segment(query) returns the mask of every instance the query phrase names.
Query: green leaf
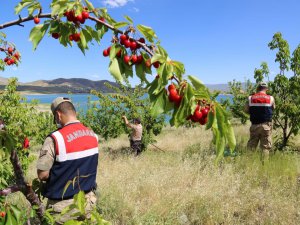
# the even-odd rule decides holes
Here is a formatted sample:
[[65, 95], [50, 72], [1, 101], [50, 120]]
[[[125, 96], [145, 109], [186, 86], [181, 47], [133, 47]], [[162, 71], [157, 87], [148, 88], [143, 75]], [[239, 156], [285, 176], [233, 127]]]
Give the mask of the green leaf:
[[224, 136], [225, 134], [225, 128], [226, 130], [225, 121], [225, 116], [224, 114], [221, 106], [215, 103], [216, 105], [215, 112], [216, 110], [216, 117], [217, 121], [218, 129], [220, 132], [221, 136]]
[[236, 145], [236, 140], [233, 128], [231, 125], [229, 121], [228, 120], [228, 124], [226, 132], [226, 140], [227, 138], [228, 145], [232, 153], [235, 149]]
[[20, 221], [20, 220], [23, 213], [22, 213], [20, 209], [13, 205], [10, 206], [16, 220], [19, 225]]
[[31, 15], [32, 15], [35, 10], [39, 10], [41, 7], [39, 3], [36, 3], [28, 7], [28, 14]]
[[111, 44], [110, 52], [110, 56], [109, 54], [110, 60], [113, 60], [116, 56], [116, 55], [121, 48], [121, 46], [114, 44], [112, 46]]
[[36, 50], [37, 47], [40, 42], [46, 33], [48, 29], [50, 24], [41, 24], [36, 26], [31, 30], [29, 40], [32, 41], [33, 45], [33, 50]]
[[152, 58], [151, 59], [151, 64], [152, 64], [157, 61], [159, 61], [161, 63], [165, 63], [166, 61], [166, 57], [162, 56], [164, 55], [158, 54], [154, 54]]
[[94, 10], [94, 6], [93, 5], [90, 1], [86, 0], [85, 1], [85, 2], [89, 10], [89, 11], [93, 11]]
[[110, 63], [109, 67], [109, 71], [113, 76], [116, 80], [122, 82], [123, 80], [123, 79], [122, 75], [120, 71], [120, 66], [118, 61], [115, 57]]
[[204, 89], [206, 88], [204, 84], [197, 78], [193, 76], [189, 75], [188, 77], [191, 82], [196, 90], [199, 89]]
[[62, 195], [62, 199], [64, 195], [70, 185], [71, 183], [72, 185], [72, 180], [69, 180], [64, 187]]
[[83, 191], [80, 191], [77, 195], [77, 207], [81, 214], [84, 215], [85, 213], [85, 207], [86, 203], [85, 194]]
[[133, 20], [128, 16], [126, 15], [124, 16], [127, 21], [131, 24], [133, 24]]
[[16, 225], [17, 223], [16, 219], [14, 218], [10, 211], [11, 210], [8, 210], [6, 216], [6, 220], [5, 225]]
[[117, 22], [119, 23], [115, 23], [114, 26], [113, 24], [114, 28], [119, 29], [120, 28], [128, 25], [128, 22]]
[[87, 42], [85, 36], [83, 32], [80, 32], [80, 42], [81, 44], [84, 49], [88, 49]]
[[140, 79], [142, 81], [146, 82], [147, 85], [149, 83], [147, 79], [146, 78], [146, 74], [145, 72], [142, 64], [135, 64], [135, 68], [136, 74]]
[[212, 126], [214, 122], [215, 116], [215, 114], [211, 111], [209, 111], [208, 116], [208, 122], [206, 126], [206, 130], [210, 129]]
[[182, 75], [185, 74], [185, 68], [183, 63], [176, 61], [171, 61], [171, 63], [174, 67], [174, 69], [173, 69], [175, 74], [180, 80], [182, 79]]
[[15, 6], [15, 14], [19, 14], [21, 10], [27, 6], [28, 6], [34, 2], [31, 0], [24, 0], [21, 2], [17, 4], [19, 5]]
[[83, 221], [69, 220], [63, 224], [66, 225], [80, 225], [84, 223]]
[[150, 27], [142, 25], [137, 25], [137, 28], [149, 42], [153, 43], [154, 41], [153, 37], [154, 38], [157, 39], [157, 37], [153, 29]]
[[158, 116], [160, 114], [164, 113], [165, 105], [167, 100], [166, 97], [167, 96], [165, 90], [162, 90], [156, 97], [156, 99], [152, 102], [151, 113], [154, 117]]

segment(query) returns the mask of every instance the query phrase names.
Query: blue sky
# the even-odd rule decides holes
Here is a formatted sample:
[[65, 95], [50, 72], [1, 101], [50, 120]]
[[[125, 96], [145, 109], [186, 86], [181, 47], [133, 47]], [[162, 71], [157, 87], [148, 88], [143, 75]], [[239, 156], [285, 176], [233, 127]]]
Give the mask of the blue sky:
[[[283, 1], [273, 0], [211, 0], [207, 1], [197, 0], [174, 1], [167, 0], [91, 0], [96, 7], [107, 7], [110, 14], [117, 20], [122, 21], [124, 15], [130, 16], [136, 24], [142, 24], [152, 27], [156, 32], [163, 46], [168, 52], [171, 58], [185, 63], [186, 75], [195, 75], [205, 83], [209, 84], [226, 83], [234, 79], [241, 80], [252, 78], [254, 69], [260, 66], [261, 61], [266, 61], [269, 65], [271, 73], [271, 79], [278, 71], [278, 66], [274, 63], [275, 53], [268, 49], [267, 45], [274, 33], [280, 31], [289, 43], [292, 51], [300, 44], [300, 19], [299, 12], [300, 0], [287, 0]], [[44, 38], [36, 51], [32, 51], [32, 45], [29, 40], [29, 31], [35, 24], [31, 21], [24, 24], [24, 28], [16, 26], [2, 30], [7, 34], [9, 40], [15, 43], [22, 54], [22, 64], [17, 68], [10, 67], [4, 72], [0, 72], [0, 77], [7, 77], [16, 76], [23, 82], [45, 79], [80, 77], [95, 80], [113, 80], [108, 71], [108, 59], [102, 56], [103, 49], [108, 47], [111, 36], [108, 32], [101, 45], [91, 46], [85, 57], [77, 47], [66, 48], [58, 44], [56, 40], [50, 37]], [[16, 19], [13, 8], [19, 2], [14, 0], [2, 0], [0, 4], [0, 24]], [[44, 7], [44, 12], [48, 11], [46, 7], [50, 0], [41, 0]]]

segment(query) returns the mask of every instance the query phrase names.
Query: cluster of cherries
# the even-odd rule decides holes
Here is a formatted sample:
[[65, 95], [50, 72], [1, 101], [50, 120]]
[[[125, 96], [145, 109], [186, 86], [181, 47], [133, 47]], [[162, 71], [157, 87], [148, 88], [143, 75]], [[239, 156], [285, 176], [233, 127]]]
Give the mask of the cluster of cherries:
[[[145, 43], [145, 39], [142, 37], [137, 40], [133, 38], [131, 38], [127, 35], [125, 34], [121, 34], [119, 38], [119, 40], [120, 44], [124, 46], [126, 50], [126, 48], [131, 50], [131, 54], [128, 54], [127, 51], [122, 51], [122, 49], [119, 50], [116, 55], [118, 58], [123, 57], [123, 60], [125, 64], [131, 65], [136, 64], [140, 64], [144, 62], [144, 59], [142, 55], [137, 55], [136, 51], [142, 47], [141, 45], [137, 43], [137, 41], [143, 44]], [[146, 62], [145, 60], [145, 65], [150, 68], [152, 65], [156, 68], [159, 68], [160, 64], [158, 61], [151, 64], [151, 60], [149, 58]], [[103, 50], [103, 56], [105, 57], [109, 56], [111, 47], [107, 47], [109, 48]]]
[[[195, 110], [193, 114], [188, 117], [187, 120], [191, 120], [193, 122], [199, 122], [201, 125], [205, 125], [207, 123], [208, 119], [208, 114], [210, 110], [210, 106], [208, 105], [206, 105], [206, 101], [204, 100], [200, 103], [199, 101], [198, 103]], [[178, 108], [182, 100], [182, 96], [180, 95], [179, 91], [173, 83], [168, 86], [168, 95], [169, 101], [175, 103], [175, 104]]]
[[178, 108], [182, 100], [182, 96], [181, 96], [176, 88], [176, 87], [173, 83], [168, 86], [169, 96], [168, 94], [169, 101], [175, 103], [175, 104]]
[[[64, 15], [67, 19], [67, 21], [72, 22], [76, 25], [83, 24], [85, 23], [85, 20], [89, 18], [89, 13], [87, 8], [84, 8], [84, 9], [81, 13], [76, 16], [74, 11], [73, 10], [65, 12]], [[69, 35], [69, 40], [77, 42], [80, 41], [80, 32], [78, 33], [74, 33]], [[54, 39], [58, 39], [61, 35], [58, 33], [55, 32], [51, 34]], [[34, 18], [34, 23], [37, 24], [40, 22], [40, 19], [37, 17]], [[102, 17], [99, 19], [102, 21], [106, 20]]]
[[[7, 51], [7, 57], [5, 57], [3, 61], [7, 64], [5, 65], [9, 65], [7, 66], [13, 65], [17, 63], [18, 60], [19, 62], [20, 56], [19, 52], [15, 51], [15, 49], [11, 47], [8, 47], [6, 51]], [[1, 49], [4, 51], [5, 51], [5, 49]]]
[[[187, 119], [187, 120], [191, 120], [193, 122], [198, 122], [202, 125], [205, 125], [207, 123], [208, 119], [208, 114], [210, 110], [210, 106], [206, 105], [201, 105], [198, 103], [194, 112], [192, 116], [191, 114]], [[205, 101], [201, 102], [204, 103], [205, 103]]]

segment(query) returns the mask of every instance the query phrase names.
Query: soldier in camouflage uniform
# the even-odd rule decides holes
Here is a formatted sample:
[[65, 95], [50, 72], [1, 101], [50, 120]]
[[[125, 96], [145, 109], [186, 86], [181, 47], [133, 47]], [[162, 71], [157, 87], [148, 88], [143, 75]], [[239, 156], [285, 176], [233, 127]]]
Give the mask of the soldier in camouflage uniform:
[[260, 147], [264, 154], [265, 158], [268, 158], [269, 152], [272, 147], [272, 119], [273, 111], [275, 108], [275, 101], [273, 97], [267, 94], [268, 87], [265, 82], [258, 83], [257, 92], [253, 95], [249, 96], [247, 104], [244, 110], [250, 114], [251, 127], [250, 128], [250, 138], [247, 145], [247, 149], [255, 150], [260, 141]]
[[[50, 134], [45, 140], [40, 152], [39, 158], [37, 162], [37, 171], [38, 177], [44, 184], [43, 196], [48, 198], [47, 207], [53, 210], [52, 213], [56, 216], [60, 214], [66, 207], [73, 203], [73, 196], [80, 191], [84, 191], [87, 203], [86, 208], [87, 212], [91, 211], [95, 205], [96, 201], [96, 196], [94, 192], [96, 185], [96, 179], [98, 160], [98, 139], [96, 135], [77, 120], [75, 108], [68, 98], [58, 97], [51, 103], [51, 109], [54, 116], [54, 120], [59, 129]], [[61, 224], [70, 219], [75, 219], [70, 216], [76, 211], [74, 210], [69, 213], [62, 216], [58, 216], [56, 223]], [[77, 185], [73, 187], [72, 183], [64, 192], [66, 185], [70, 180], [74, 180], [75, 176]]]

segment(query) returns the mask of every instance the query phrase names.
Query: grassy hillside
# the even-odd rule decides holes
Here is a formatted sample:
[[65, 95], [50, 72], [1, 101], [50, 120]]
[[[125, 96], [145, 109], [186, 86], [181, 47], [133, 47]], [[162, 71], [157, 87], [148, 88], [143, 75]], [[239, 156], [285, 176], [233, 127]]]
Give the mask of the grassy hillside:
[[[271, 157], [269, 162], [263, 166], [260, 161], [258, 152], [252, 154], [244, 152], [240, 155], [233, 158], [226, 157], [218, 166], [214, 164], [213, 148], [210, 144], [212, 132], [199, 128], [166, 128], [158, 138], [157, 146], [165, 151], [159, 150], [152, 146], [138, 158], [126, 153], [129, 143], [126, 136], [99, 144], [101, 150], [98, 174], [99, 196], [98, 207], [105, 218], [115, 224], [214, 224], [300, 224], [300, 156], [295, 154], [283, 154], [277, 153]], [[235, 127], [239, 149], [246, 145], [248, 134], [248, 127], [244, 126]], [[35, 165], [33, 163], [30, 176], [35, 176]]]

